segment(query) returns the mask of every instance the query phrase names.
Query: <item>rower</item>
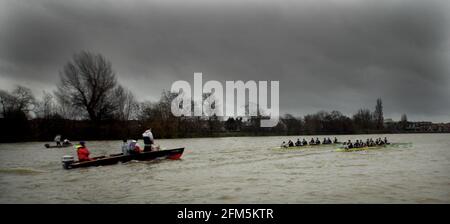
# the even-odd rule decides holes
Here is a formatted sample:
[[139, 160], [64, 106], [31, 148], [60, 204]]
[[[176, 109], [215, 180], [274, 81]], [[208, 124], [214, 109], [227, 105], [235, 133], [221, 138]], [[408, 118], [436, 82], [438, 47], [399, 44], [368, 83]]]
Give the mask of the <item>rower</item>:
[[84, 141], [81, 141], [76, 147], [77, 150], [77, 154], [79, 162], [88, 161], [92, 160], [89, 157], [90, 153], [86, 146]]
[[316, 144], [320, 144], [321, 143], [319, 139], [317, 137], [315, 143]]
[[324, 136], [323, 140], [323, 144], [328, 144], [327, 140]]
[[304, 146], [308, 144], [306, 140], [303, 138], [302, 143], [303, 147]]
[[315, 143], [314, 139], [312, 137], [311, 140], [309, 144], [312, 145], [316, 144]]
[[300, 140], [298, 138], [295, 144], [295, 146], [301, 146], [302, 144]]
[[367, 144], [367, 143], [361, 140], [360, 141], [360, 142], [362, 146], [363, 147], [369, 146]]
[[283, 141], [281, 145], [281, 148], [287, 148], [287, 145], [285, 141]]
[[387, 138], [385, 136], [384, 141], [384, 143], [387, 144], [389, 144]]
[[348, 149], [353, 148], [353, 144], [352, 144], [351, 140], [348, 140], [347, 144], [347, 148], [350, 148]]
[[294, 145], [294, 144], [290, 139], [288, 142], [288, 146], [291, 147], [295, 146]]
[[335, 144], [339, 142], [338, 141], [336, 137], [335, 136], [334, 141]]
[[379, 138], [377, 138], [376, 143], [377, 145], [381, 145], [382, 144]]

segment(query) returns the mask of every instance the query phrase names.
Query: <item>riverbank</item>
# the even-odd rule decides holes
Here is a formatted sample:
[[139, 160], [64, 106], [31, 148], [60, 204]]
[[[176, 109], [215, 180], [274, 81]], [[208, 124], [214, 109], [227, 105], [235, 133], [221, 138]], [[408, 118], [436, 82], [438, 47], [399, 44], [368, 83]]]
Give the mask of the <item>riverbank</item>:
[[[214, 133], [210, 135], [206, 135], [194, 134], [188, 136], [178, 137], [158, 138], [158, 140], [163, 139], [178, 139], [201, 138], [213, 138], [236, 137], [262, 137], [301, 136], [306, 136], [310, 137], [319, 136], [324, 136], [331, 137], [335, 136], [356, 135], [378, 135], [405, 134], [449, 134], [449, 132], [438, 132], [440, 133], [432, 132], [395, 132], [371, 131], [366, 132], [354, 133], [316, 133], [312, 134], [306, 133], [293, 134], [273, 133], [266, 132], [262, 133], [240, 132], [228, 132]], [[92, 137], [80, 138], [72, 138], [68, 137], [72, 142], [81, 141], [93, 141], [91, 140], [100, 141], [111, 141], [115, 140], [120, 141], [124, 138], [96, 138]], [[41, 142], [53, 142], [52, 138], [46, 139], [28, 139], [30, 138], [19, 141], [0, 141], [0, 143], [6, 143]], [[135, 136], [124, 137], [127, 139], [142, 139], [141, 135], [133, 135]]]

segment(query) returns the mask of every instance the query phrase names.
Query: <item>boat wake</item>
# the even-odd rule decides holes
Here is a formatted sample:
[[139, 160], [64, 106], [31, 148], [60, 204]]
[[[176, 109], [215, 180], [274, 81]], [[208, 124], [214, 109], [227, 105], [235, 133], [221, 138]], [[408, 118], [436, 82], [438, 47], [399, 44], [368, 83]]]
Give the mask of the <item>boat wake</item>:
[[36, 175], [38, 174], [45, 173], [45, 171], [33, 169], [31, 168], [26, 168], [19, 167], [15, 168], [0, 168], [0, 174], [4, 174], [19, 175]]

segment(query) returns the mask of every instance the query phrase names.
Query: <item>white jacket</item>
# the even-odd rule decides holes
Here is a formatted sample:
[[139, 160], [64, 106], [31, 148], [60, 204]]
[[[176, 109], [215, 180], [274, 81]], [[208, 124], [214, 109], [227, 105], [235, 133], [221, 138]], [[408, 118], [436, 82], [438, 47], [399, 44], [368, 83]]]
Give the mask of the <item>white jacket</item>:
[[154, 140], [152, 132], [150, 130], [146, 130], [143, 134], [143, 137], [148, 137], [153, 141]]

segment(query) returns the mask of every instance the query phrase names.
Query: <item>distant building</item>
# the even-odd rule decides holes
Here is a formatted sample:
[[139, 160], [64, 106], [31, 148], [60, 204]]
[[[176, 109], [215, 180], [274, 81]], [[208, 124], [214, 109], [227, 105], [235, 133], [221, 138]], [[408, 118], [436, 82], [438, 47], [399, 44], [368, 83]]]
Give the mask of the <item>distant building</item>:
[[385, 120], [384, 118], [384, 128], [388, 130], [392, 130], [390, 131], [396, 130], [398, 125], [397, 126], [397, 122], [393, 121], [394, 120], [390, 118], [386, 118]]
[[390, 118], [385, 118], [387, 119], [384, 119], [384, 124], [386, 125], [391, 124], [396, 122], [392, 121], [394, 120]]
[[407, 125], [406, 131], [413, 132], [431, 132], [435, 133], [440, 132], [450, 132], [450, 123], [437, 123], [427, 122], [421, 121], [423, 122], [408, 122], [408, 127]]
[[435, 123], [427, 121], [420, 121], [416, 122], [410, 121], [407, 122], [406, 126], [400, 122], [395, 121], [389, 118], [388, 118], [384, 120], [384, 125], [386, 129], [395, 132], [407, 132], [412, 133], [410, 132], [425, 133], [450, 133], [450, 123]]

